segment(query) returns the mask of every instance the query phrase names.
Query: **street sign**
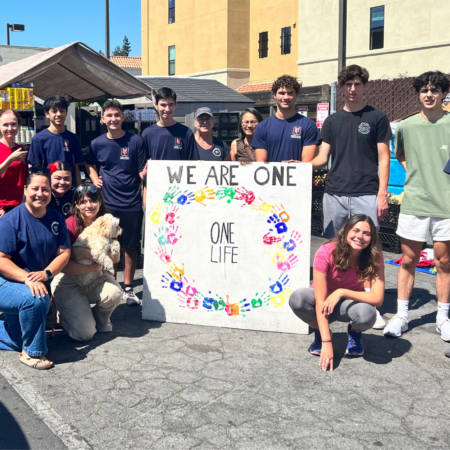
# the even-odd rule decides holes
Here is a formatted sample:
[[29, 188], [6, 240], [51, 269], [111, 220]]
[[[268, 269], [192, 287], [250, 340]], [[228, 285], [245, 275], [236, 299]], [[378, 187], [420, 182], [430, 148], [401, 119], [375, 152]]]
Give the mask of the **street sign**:
[[319, 103], [317, 106], [317, 120], [316, 124], [318, 128], [322, 128], [325, 120], [329, 115], [329, 103]]

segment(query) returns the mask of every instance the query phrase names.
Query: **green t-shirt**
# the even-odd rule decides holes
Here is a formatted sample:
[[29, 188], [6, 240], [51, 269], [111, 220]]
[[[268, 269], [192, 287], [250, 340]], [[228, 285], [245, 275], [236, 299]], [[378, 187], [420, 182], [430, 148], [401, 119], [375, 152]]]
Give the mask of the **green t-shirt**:
[[427, 122], [422, 119], [420, 113], [401, 122], [398, 127], [395, 140], [395, 152], [397, 156], [404, 153], [407, 168], [404, 197], [401, 207], [402, 213], [420, 216], [443, 218], [450, 218], [450, 178], [443, 170], [450, 157], [450, 114], [447, 114], [435, 123]]

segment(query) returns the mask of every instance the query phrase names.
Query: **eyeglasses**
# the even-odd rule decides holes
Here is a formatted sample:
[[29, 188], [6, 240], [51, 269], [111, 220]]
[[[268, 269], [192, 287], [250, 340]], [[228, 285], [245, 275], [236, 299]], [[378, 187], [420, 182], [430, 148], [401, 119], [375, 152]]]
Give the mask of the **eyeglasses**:
[[92, 193], [97, 193], [98, 190], [96, 186], [91, 185], [89, 186], [81, 186], [77, 187], [76, 192], [83, 195], [88, 191]]
[[46, 167], [37, 166], [33, 166], [29, 168], [29, 172], [32, 173], [36, 173], [41, 172], [45, 174], [50, 174], [50, 170]]
[[260, 122], [256, 121], [251, 121], [249, 122], [242, 122], [242, 123], [243, 126], [247, 126], [251, 125], [255, 126]]

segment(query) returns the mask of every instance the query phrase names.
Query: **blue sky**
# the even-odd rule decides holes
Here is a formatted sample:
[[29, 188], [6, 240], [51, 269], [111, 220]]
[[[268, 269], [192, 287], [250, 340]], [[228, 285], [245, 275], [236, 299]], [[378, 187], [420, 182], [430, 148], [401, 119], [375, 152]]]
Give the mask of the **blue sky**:
[[[6, 23], [16, 23], [25, 25], [25, 33], [10, 32], [11, 45], [17, 45], [54, 48], [76, 41], [82, 41], [94, 49], [105, 51], [105, 0], [20, 0], [16, 2], [11, 0], [1, 1], [0, 14], [0, 44], [6, 44]], [[131, 43], [132, 51], [129, 56], [141, 56], [141, 0], [110, 0], [110, 47], [112, 52], [116, 46], [122, 46], [125, 34]]]

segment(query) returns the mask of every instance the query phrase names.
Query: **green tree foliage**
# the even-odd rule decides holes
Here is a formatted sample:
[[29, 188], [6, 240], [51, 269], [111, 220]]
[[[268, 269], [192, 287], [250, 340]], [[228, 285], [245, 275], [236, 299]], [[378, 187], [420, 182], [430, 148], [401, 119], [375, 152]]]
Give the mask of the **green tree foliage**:
[[122, 48], [123, 56], [129, 56], [129, 52], [130, 54], [132, 50], [131, 45], [126, 35], [125, 35], [123, 40], [123, 44]]

